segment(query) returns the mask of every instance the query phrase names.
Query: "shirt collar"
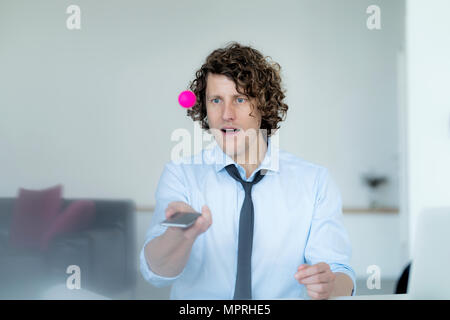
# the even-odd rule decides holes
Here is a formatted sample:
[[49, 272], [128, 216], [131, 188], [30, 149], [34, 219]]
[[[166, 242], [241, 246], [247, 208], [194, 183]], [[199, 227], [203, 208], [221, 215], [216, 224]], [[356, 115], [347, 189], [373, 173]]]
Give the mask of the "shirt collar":
[[[256, 170], [252, 174], [249, 178], [250, 180], [254, 174], [260, 170], [266, 170], [272, 173], [279, 173], [279, 148], [272, 144], [270, 138], [268, 138], [268, 147], [264, 158], [262, 162]], [[245, 172], [243, 168], [234, 161], [231, 157], [224, 153], [221, 147], [216, 143], [213, 152], [215, 166], [216, 172], [220, 171], [230, 164], [234, 164], [242, 174], [242, 172]]]

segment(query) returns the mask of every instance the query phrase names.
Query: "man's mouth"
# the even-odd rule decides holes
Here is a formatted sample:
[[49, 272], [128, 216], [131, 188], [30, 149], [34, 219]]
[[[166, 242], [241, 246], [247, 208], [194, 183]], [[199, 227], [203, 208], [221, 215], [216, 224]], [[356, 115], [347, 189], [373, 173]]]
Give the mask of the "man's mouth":
[[223, 134], [223, 135], [228, 136], [236, 135], [240, 130], [241, 129], [233, 128], [222, 128], [221, 130]]

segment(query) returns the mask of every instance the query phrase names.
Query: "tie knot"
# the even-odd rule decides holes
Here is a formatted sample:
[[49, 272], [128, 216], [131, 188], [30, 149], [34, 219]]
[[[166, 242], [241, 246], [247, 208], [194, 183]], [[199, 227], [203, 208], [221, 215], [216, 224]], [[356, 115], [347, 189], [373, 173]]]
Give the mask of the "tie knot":
[[241, 183], [246, 193], [251, 191], [252, 188], [254, 184], [258, 183], [265, 176], [261, 174], [261, 170], [256, 173], [253, 180], [250, 182], [243, 180], [240, 175], [235, 165], [232, 164], [225, 167], [226, 170], [230, 176]]
[[253, 182], [241, 181], [241, 183], [246, 193], [250, 193], [254, 183]]

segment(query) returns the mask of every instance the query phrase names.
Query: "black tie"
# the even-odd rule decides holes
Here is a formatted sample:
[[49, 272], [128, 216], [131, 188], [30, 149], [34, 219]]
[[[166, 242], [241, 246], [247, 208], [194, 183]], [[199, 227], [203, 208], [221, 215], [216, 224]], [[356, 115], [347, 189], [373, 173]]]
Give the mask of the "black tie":
[[238, 259], [234, 298], [236, 300], [252, 299], [251, 268], [252, 245], [253, 241], [254, 213], [254, 208], [251, 196], [251, 192], [253, 185], [259, 182], [264, 176], [260, 171], [257, 172], [252, 182], [243, 181], [235, 165], [231, 164], [226, 167], [225, 168], [229, 175], [241, 183], [245, 191], [245, 198], [240, 212], [238, 246]]

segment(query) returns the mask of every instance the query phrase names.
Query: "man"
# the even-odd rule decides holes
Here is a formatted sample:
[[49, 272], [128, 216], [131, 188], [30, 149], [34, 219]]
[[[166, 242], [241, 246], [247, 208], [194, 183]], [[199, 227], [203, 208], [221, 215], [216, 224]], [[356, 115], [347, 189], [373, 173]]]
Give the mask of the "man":
[[[211, 52], [191, 84], [191, 89], [196, 95], [198, 103], [187, 113], [213, 134], [217, 143], [214, 148], [203, 151], [192, 158], [191, 164], [177, 164], [170, 162], [165, 167], [156, 190], [156, 207], [141, 255], [141, 272], [146, 280], [158, 287], [172, 284], [171, 299], [273, 299], [296, 298], [326, 299], [331, 297], [354, 294], [355, 274], [349, 264], [351, 249], [347, 234], [341, 222], [342, 206], [340, 195], [336, 185], [325, 168], [308, 162], [272, 146], [270, 137], [284, 118], [289, 107], [283, 102], [285, 96], [281, 88], [280, 68], [278, 64], [269, 62], [258, 50], [235, 43]], [[161, 227], [160, 222], [178, 212], [190, 212], [201, 211], [201, 215], [191, 227], [184, 229], [173, 227]]]

